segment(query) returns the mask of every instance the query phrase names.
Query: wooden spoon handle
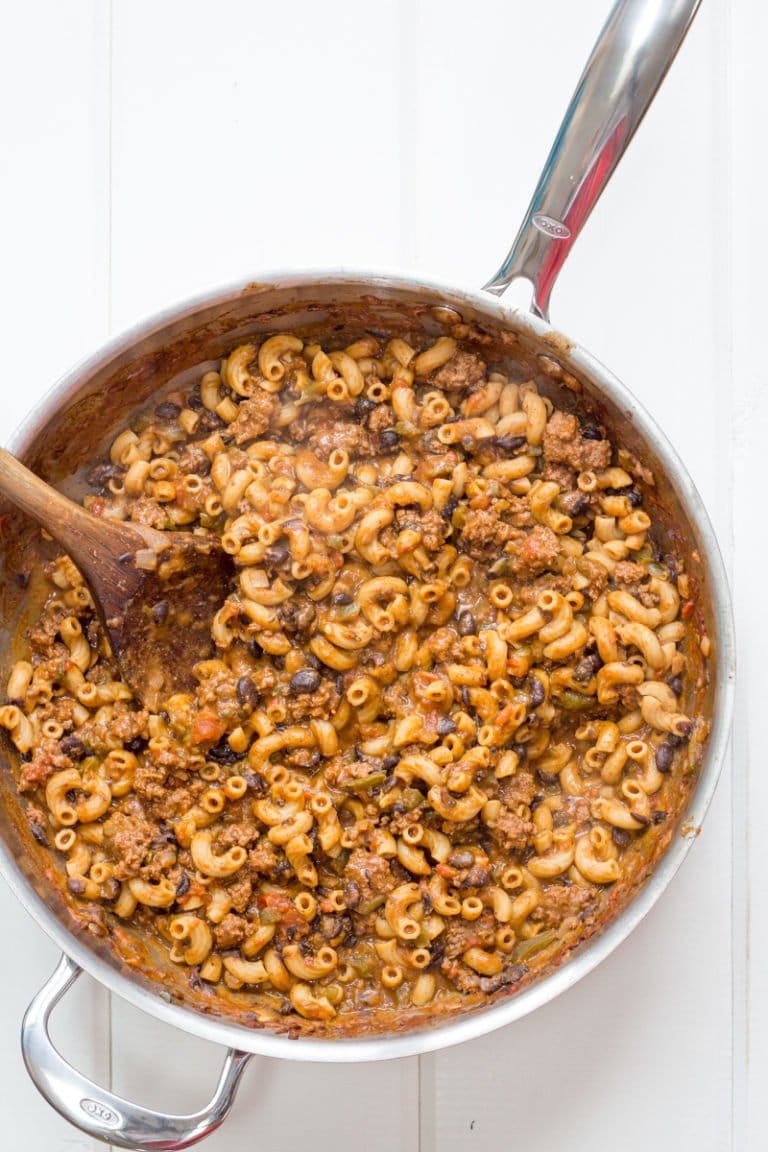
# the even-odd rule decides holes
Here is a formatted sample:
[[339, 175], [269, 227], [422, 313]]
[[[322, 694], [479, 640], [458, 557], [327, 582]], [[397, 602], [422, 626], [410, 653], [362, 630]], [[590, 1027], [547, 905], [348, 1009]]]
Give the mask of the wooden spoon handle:
[[40, 479], [5, 449], [0, 448], [0, 493], [37, 521], [64, 546], [68, 548], [70, 526], [79, 525], [78, 538], [87, 530], [93, 518], [89, 513]]
[[[50, 486], [33, 473], [5, 449], [0, 448], [0, 493], [42, 525], [68, 552], [77, 563], [77, 555], [85, 548], [90, 555], [95, 542], [100, 549], [105, 546], [112, 552], [135, 549], [142, 546], [142, 533], [118, 521], [103, 521]], [[106, 546], [102, 543], [105, 533], [110, 537], [110, 543]], [[113, 536], [116, 544], [111, 543]]]
[[130, 563], [125, 562], [139, 549], [150, 547], [159, 542], [162, 548], [166, 543], [161, 534], [143, 526], [95, 516], [48, 485], [5, 450], [0, 447], [0, 493], [42, 525], [66, 550], [91, 586], [108, 619], [140, 585], [143, 575]]

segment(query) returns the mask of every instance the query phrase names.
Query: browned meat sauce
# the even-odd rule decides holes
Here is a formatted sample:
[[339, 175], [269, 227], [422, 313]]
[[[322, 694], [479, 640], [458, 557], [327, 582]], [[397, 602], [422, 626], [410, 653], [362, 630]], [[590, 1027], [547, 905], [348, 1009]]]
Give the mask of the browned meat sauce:
[[634, 846], [654, 825], [672, 818], [673, 783], [685, 769], [695, 722], [684, 712], [687, 579], [680, 563], [661, 564], [638, 480], [622, 466], [602, 427], [556, 407], [529, 382], [510, 379], [446, 336], [424, 350], [367, 336], [337, 351], [281, 334], [237, 348], [190, 390], [171, 392], [114, 440], [109, 458], [91, 471], [94, 493], [84, 501], [96, 514], [218, 534], [238, 569], [212, 625], [215, 656], [195, 666], [196, 691], [167, 697], [153, 713], [139, 707], [118, 673], [80, 573], [66, 556], [50, 564], [51, 593], [11, 675], [0, 721], [22, 756], [18, 779], [35, 839], [62, 860], [72, 898], [153, 936], [198, 987], [242, 995], [259, 1022], [276, 1025], [286, 1017], [335, 1026], [360, 1019], [368, 1031], [396, 1007], [450, 1011], [521, 985], [533, 964], [562, 953], [601, 925]]

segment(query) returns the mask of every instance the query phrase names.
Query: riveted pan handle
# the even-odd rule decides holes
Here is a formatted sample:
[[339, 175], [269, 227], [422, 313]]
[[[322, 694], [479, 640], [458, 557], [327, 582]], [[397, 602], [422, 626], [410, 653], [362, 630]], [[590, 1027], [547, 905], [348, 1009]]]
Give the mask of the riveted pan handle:
[[51, 978], [33, 1000], [23, 1020], [21, 1038], [23, 1057], [31, 1078], [45, 1099], [67, 1120], [87, 1135], [116, 1146], [129, 1149], [160, 1149], [170, 1152], [188, 1147], [208, 1135], [220, 1125], [230, 1110], [241, 1076], [251, 1055], [232, 1049], [228, 1050], [220, 1077], [211, 1101], [197, 1113], [183, 1116], [162, 1114], [132, 1103], [98, 1086], [68, 1064], [53, 1045], [48, 1032], [48, 1020], [54, 1007], [80, 974], [81, 969], [65, 955], [61, 960]]
[[547, 319], [552, 287], [574, 243], [628, 145], [673, 60], [699, 7], [700, 0], [618, 0], [601, 32], [564, 117], [516, 240], [499, 270], [484, 288], [500, 296], [515, 278], [527, 278], [533, 286], [532, 312]]

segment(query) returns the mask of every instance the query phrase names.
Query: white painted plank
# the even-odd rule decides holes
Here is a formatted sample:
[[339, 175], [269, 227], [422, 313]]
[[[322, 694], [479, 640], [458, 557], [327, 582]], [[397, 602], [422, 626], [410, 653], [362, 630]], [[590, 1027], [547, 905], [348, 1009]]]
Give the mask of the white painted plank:
[[[330, 1066], [292, 1063], [255, 1057], [245, 1072], [232, 1113], [223, 1126], [205, 1142], [206, 1152], [233, 1152], [253, 1144], [270, 1152], [297, 1152], [311, 1138], [313, 1149], [354, 1149], [363, 1139], [367, 1152], [417, 1149], [418, 1115], [418, 1071], [416, 1059], [394, 1061], [376, 1065], [365, 1064]], [[223, 1049], [164, 1025], [113, 996], [114, 1073], [116, 1089], [147, 1106], [184, 1113], [196, 1110], [210, 1098], [223, 1056]]]
[[[606, 1147], [620, 1136], [621, 1149], [700, 1147], [731, 1148], [731, 1021], [730, 794], [726, 780], [690, 862], [640, 930], [601, 968], [554, 1005], [484, 1041], [422, 1060], [422, 1148], [427, 1152], [503, 1146]], [[728, 127], [719, 108], [725, 94], [725, 79], [717, 64], [726, 14], [723, 3], [705, 5], [672, 71], [572, 257], [553, 298], [553, 319], [623, 377], [660, 421], [701, 487], [728, 553], [730, 546], [730, 452], [722, 434], [731, 417], [727, 385], [728, 322], [719, 316], [729, 255], [721, 218], [728, 191], [720, 160]], [[410, 177], [404, 197], [417, 224], [410, 233], [414, 263], [480, 284], [499, 264], [522, 216], [565, 106], [608, 7], [599, 0], [567, 6], [552, 0], [530, 7], [480, 3], [470, 21], [462, 4], [423, 0], [409, 9], [414, 35], [412, 59], [423, 64], [414, 82], [419, 132], [409, 143]]]
[[685, 1147], [721, 1152], [731, 1149], [730, 974], [730, 875], [722, 854], [730, 833], [728, 781], [722, 784], [699, 843], [664, 897], [628, 940], [595, 971], [550, 1005], [486, 1038], [422, 1061], [422, 1152], [452, 1152], [499, 1147], [535, 1147], [542, 1151], [620, 1146], [622, 1152], [674, 1152]]
[[[719, 413], [712, 404], [702, 413], [702, 390], [707, 388], [720, 329], [712, 315], [722, 269], [715, 264], [726, 244], [721, 217], [723, 133], [724, 73], [716, 68], [725, 12], [724, 0], [711, 0], [702, 9], [660, 93], [572, 253], [553, 295], [552, 320], [616, 372], [662, 423], [711, 503], [720, 493], [708, 457], [699, 451], [699, 430], [704, 417], [710, 439], [718, 432]], [[524, 6], [489, 0], [477, 4], [469, 21], [465, 5], [452, 0], [423, 0], [406, 6], [406, 42], [411, 74], [414, 134], [406, 143], [408, 163], [403, 196], [409, 231], [409, 258], [421, 269], [477, 288], [496, 270], [514, 238], [569, 99], [608, 10], [605, 0], [566, 5], [557, 0]], [[698, 400], [697, 420], [690, 413]]]
[[367, 11], [350, 0], [265, 6], [227, 0], [212, 6], [203, 0], [174, 0], [162, 5], [134, 1], [115, 4], [115, 70], [113, 112], [113, 217], [114, 315], [118, 327], [141, 314], [206, 287], [267, 269], [325, 264], [397, 262], [400, 237], [397, 82], [397, 6], [391, 0]]
[[733, 943], [739, 981], [734, 1004], [740, 1042], [735, 1053], [739, 1075], [735, 1085], [738, 1124], [735, 1147], [741, 1152], [761, 1152], [765, 1145], [765, 1087], [768, 1080], [768, 981], [765, 968], [768, 951], [768, 894], [765, 883], [768, 854], [765, 813], [768, 797], [764, 747], [765, 699], [765, 653], [768, 642], [768, 625], [763, 608], [768, 547], [759, 521], [765, 489], [764, 469], [768, 434], [768, 395], [765, 365], [765, 268], [768, 257], [768, 239], [760, 223], [760, 192], [768, 176], [768, 161], [759, 143], [763, 130], [765, 99], [765, 72], [760, 45], [768, 32], [768, 11], [754, 0], [732, 8], [732, 169], [733, 313], [733, 376], [734, 398], [733, 449], [735, 465], [734, 524], [736, 543], [733, 583], [738, 641], [738, 692], [734, 738], [734, 761], [737, 769], [734, 820], [736, 854], [733, 890], [738, 932]]
[[[64, 7], [53, 0], [33, 0], [26, 4], [0, 8], [0, 36], [6, 48], [0, 79], [4, 171], [0, 228], [3, 274], [0, 286], [0, 338], [6, 354], [0, 441], [4, 442], [17, 423], [58, 376], [107, 334], [108, 121], [108, 12], [95, 0], [79, 0]], [[38, 1095], [24, 1069], [19, 1046], [19, 1030], [24, 1009], [56, 964], [57, 952], [5, 887], [0, 883], [0, 919], [5, 939], [14, 942], [0, 954], [0, 1001], [3, 1023], [0, 1039], [0, 1102], [6, 1146], [23, 1147], [30, 1152], [61, 1152], [65, 1149], [92, 1149], [96, 1146], [64, 1122]], [[109, 1074], [108, 995], [89, 980], [82, 979], [54, 1015], [53, 1032], [65, 1055], [89, 1075], [106, 1084]]]
[[[114, 30], [112, 254], [114, 316], [117, 327], [154, 308], [206, 286], [274, 267], [351, 263], [394, 264], [401, 259], [398, 147], [398, 8], [393, 2], [368, 11], [347, 1], [317, 5], [307, 1], [283, 6], [222, 3], [115, 4]], [[418, 1138], [418, 1067], [416, 1061], [336, 1069], [261, 1061], [248, 1071], [232, 1116], [207, 1146], [235, 1150], [256, 1130], [265, 1148], [296, 1149], [310, 1130], [317, 1150], [354, 1146], [363, 1132], [369, 1149], [416, 1149]], [[221, 1054], [214, 1048], [162, 1026], [116, 1002], [113, 1009], [114, 1088], [161, 1107], [195, 1108], [211, 1090]]]

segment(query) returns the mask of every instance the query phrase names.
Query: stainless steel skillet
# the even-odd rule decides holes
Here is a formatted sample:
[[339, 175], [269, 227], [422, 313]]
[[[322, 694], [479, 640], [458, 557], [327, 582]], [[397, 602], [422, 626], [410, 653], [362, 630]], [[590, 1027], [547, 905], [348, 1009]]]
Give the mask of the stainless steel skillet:
[[[433, 333], [456, 318], [503, 338], [556, 384], [578, 381], [585, 401], [598, 406], [614, 437], [640, 455], [663, 478], [663, 509], [691, 558], [713, 646], [710, 682], [700, 702], [714, 717], [708, 749], [685, 819], [698, 827], [705, 813], [723, 760], [730, 720], [733, 673], [733, 641], [727, 585], [712, 529], [690, 479], [663, 434], [626, 389], [585, 351], [565, 339], [547, 323], [550, 292], [565, 258], [658, 87], [698, 7], [698, 0], [624, 0], [615, 7], [575, 93], [515, 244], [500, 269], [482, 292], [460, 291], [428, 281], [345, 271], [274, 274], [183, 304], [144, 323], [106, 347], [60, 382], [15, 436], [11, 447], [45, 477], [59, 482], [91, 455], [103, 434], [105, 405], [115, 425], [164, 381], [222, 353], [241, 336], [291, 326], [301, 330], [334, 322], [364, 322], [384, 330], [406, 326]], [[290, 1039], [161, 999], [155, 986], [123, 966], [87, 932], [76, 933], [44, 875], [30, 866], [14, 813], [12, 786], [3, 778], [0, 868], [19, 898], [65, 953], [55, 975], [29, 1008], [21, 1039], [28, 1070], [41, 1092], [67, 1119], [94, 1137], [128, 1148], [182, 1148], [214, 1130], [228, 1111], [249, 1054], [331, 1062], [382, 1059], [425, 1052], [478, 1036], [531, 1012], [585, 975], [633, 929], [659, 896], [687, 853], [691, 840], [676, 835], [648, 881], [616, 920], [567, 963], [517, 996], [464, 1016], [402, 1034], [353, 1039]], [[58, 1055], [47, 1035], [50, 1010], [82, 970], [156, 1017], [231, 1048], [210, 1105], [191, 1117], [166, 1116], [121, 1100], [82, 1077]], [[533, 288], [532, 315], [510, 311], [495, 298], [517, 277], [527, 277]], [[2, 601], [4, 623], [12, 617], [11, 593]]]

